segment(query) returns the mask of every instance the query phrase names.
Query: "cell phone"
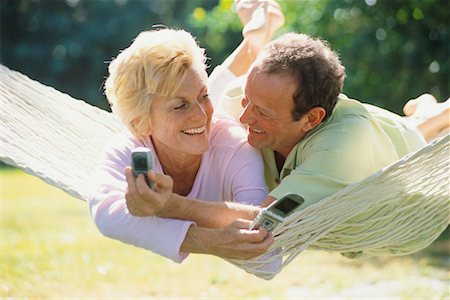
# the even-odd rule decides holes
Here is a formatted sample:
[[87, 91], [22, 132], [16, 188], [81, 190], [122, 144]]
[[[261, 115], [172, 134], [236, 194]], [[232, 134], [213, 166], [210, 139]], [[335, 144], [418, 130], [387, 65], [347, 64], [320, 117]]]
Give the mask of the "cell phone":
[[275, 227], [275, 226], [283, 221], [283, 219], [289, 215], [297, 209], [304, 203], [304, 199], [300, 195], [294, 194], [287, 194], [272, 203], [261, 211], [250, 226], [250, 229], [256, 229], [262, 226], [268, 231], [272, 231]]
[[152, 189], [154, 189], [154, 185], [148, 178], [147, 172], [153, 168], [153, 157], [152, 152], [150, 149], [143, 147], [138, 147], [132, 151], [131, 155], [132, 167], [132, 174], [136, 177], [140, 174], [144, 175], [147, 185]]

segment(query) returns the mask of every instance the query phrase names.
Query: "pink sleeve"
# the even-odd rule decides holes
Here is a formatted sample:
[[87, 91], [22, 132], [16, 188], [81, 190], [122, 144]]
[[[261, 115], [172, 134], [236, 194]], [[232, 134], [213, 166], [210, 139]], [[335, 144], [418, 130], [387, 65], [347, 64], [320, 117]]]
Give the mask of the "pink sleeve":
[[268, 196], [268, 191], [264, 177], [264, 167], [262, 157], [259, 151], [253, 148], [246, 142], [238, 148], [230, 162], [228, 169], [229, 175], [225, 177], [231, 178], [231, 185], [233, 194], [233, 198], [235, 202], [253, 205], [259, 205]]
[[176, 262], [182, 262], [188, 253], [180, 253], [180, 248], [189, 228], [194, 222], [154, 217], [136, 217], [130, 214], [127, 208], [124, 197], [127, 185], [123, 169], [130, 164], [130, 154], [135, 145], [128, 145], [125, 147], [113, 148], [109, 148], [95, 177], [94, 190], [88, 202], [91, 213], [98, 228], [104, 235], [114, 239], [146, 249], [166, 257]]

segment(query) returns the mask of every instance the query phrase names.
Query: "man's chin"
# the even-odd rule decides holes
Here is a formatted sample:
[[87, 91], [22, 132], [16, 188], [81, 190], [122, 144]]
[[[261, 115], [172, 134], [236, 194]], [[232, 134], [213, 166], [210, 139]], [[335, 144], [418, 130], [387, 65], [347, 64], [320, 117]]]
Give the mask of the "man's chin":
[[256, 149], [261, 149], [262, 147], [261, 143], [256, 141], [255, 141], [249, 137], [247, 140], [250, 146], [251, 146]]

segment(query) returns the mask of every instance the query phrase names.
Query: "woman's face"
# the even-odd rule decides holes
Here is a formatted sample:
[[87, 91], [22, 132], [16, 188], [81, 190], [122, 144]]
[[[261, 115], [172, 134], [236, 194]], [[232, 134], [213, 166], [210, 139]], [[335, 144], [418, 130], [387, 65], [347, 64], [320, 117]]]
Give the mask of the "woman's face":
[[172, 154], [178, 151], [191, 154], [202, 154], [207, 151], [209, 144], [209, 136], [213, 111], [213, 107], [208, 95], [207, 87], [198, 72], [191, 68], [189, 68], [183, 81], [177, 92], [172, 97], [162, 96], [155, 96], [151, 105], [150, 120], [151, 135], [154, 144], [158, 152], [165, 151]]

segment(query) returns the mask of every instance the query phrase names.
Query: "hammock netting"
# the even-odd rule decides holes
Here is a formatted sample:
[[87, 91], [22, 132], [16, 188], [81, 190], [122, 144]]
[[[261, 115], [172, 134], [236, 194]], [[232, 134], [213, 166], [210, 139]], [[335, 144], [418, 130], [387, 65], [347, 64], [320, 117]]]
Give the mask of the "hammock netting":
[[[271, 279], [306, 248], [342, 253], [346, 257], [353, 258], [386, 255], [404, 255], [418, 251], [428, 246], [443, 232], [450, 222], [450, 136], [449, 134], [358, 182], [353, 184], [335, 194], [289, 216], [274, 231], [275, 241], [267, 255], [249, 260], [227, 260], [237, 266], [261, 278]], [[1, 127], [1, 139], [0, 160], [32, 174], [80, 199], [87, 200], [91, 179], [104, 146], [111, 137], [123, 128], [112, 114], [44, 85], [6, 67], [0, 65]], [[281, 268], [269, 268], [267, 264], [279, 266], [281, 262]]]

